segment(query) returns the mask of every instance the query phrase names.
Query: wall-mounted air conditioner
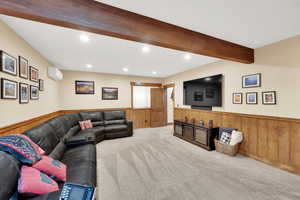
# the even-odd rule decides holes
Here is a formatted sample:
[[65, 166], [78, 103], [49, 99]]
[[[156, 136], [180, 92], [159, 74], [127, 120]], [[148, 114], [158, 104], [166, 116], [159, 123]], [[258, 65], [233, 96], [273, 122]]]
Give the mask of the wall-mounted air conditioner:
[[50, 78], [56, 81], [59, 81], [63, 79], [63, 74], [58, 68], [52, 67], [48, 67], [48, 74], [49, 78]]

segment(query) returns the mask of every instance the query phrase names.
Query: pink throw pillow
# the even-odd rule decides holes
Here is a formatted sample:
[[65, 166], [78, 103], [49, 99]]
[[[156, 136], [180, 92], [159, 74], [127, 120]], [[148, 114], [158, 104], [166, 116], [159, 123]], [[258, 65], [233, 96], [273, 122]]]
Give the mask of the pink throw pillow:
[[23, 134], [17, 136], [21, 137], [25, 139], [33, 146], [37, 153], [41, 154], [39, 155], [44, 155], [45, 153], [45, 152], [40, 146], [33, 142], [30, 138], [25, 135], [21, 135]]
[[43, 172], [56, 180], [61, 181], [66, 181], [66, 173], [67, 169], [65, 164], [64, 164], [59, 161], [55, 160], [50, 157], [46, 156], [42, 156], [42, 159], [33, 165], [32, 167], [39, 170], [39, 171]]
[[85, 123], [86, 130], [87, 129], [93, 128], [93, 126], [91, 120], [87, 120]]
[[45, 194], [59, 190], [58, 184], [55, 181], [45, 174], [36, 169], [24, 165], [21, 169], [20, 177], [18, 183], [18, 192], [22, 194], [29, 195], [40, 195]]
[[81, 121], [79, 122], [81, 129], [81, 130], [90, 129], [88, 128], [93, 128], [93, 126], [91, 122], [91, 120], [87, 120], [85, 121]]

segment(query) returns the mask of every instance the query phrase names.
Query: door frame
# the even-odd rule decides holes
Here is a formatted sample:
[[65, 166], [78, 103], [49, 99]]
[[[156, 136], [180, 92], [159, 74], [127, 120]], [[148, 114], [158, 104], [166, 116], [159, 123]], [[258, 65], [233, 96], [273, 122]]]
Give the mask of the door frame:
[[[169, 88], [173, 88], [173, 92], [175, 98], [175, 83], [174, 85], [174, 83], [169, 83], [171, 84], [167, 84], [163, 85], [165, 96], [165, 97], [167, 97], [167, 90]], [[168, 125], [173, 125], [173, 122], [169, 123], [168, 122], [168, 116], [167, 118], [168, 112], [168, 107], [167, 98], [166, 99], [165, 108], [165, 124]], [[174, 109], [175, 107], [175, 99], [174, 97], [173, 106]], [[174, 115], [174, 110], [173, 112], [173, 117]]]

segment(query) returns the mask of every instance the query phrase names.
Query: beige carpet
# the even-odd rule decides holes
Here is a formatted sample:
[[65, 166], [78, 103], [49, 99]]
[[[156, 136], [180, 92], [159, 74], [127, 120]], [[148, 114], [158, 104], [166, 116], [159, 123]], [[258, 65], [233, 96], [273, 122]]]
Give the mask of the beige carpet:
[[172, 126], [161, 128], [136, 130], [133, 137], [101, 142], [97, 147], [98, 155], [98, 199], [101, 200], [300, 200], [300, 177], [277, 169], [251, 159], [241, 156], [233, 158], [216, 152], [209, 152], [172, 136]]

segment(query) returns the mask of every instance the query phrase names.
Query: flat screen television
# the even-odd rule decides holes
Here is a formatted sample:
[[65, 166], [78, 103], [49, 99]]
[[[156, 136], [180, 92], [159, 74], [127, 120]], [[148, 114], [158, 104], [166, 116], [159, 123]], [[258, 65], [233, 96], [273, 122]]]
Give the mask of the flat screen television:
[[184, 101], [183, 99], [184, 105], [191, 105], [192, 107], [205, 109], [206, 108], [210, 110], [213, 106], [222, 106], [222, 84], [223, 76], [221, 73], [220, 75], [216, 75], [199, 79], [192, 80], [184, 82], [184, 91], [183, 89], [184, 95]]

